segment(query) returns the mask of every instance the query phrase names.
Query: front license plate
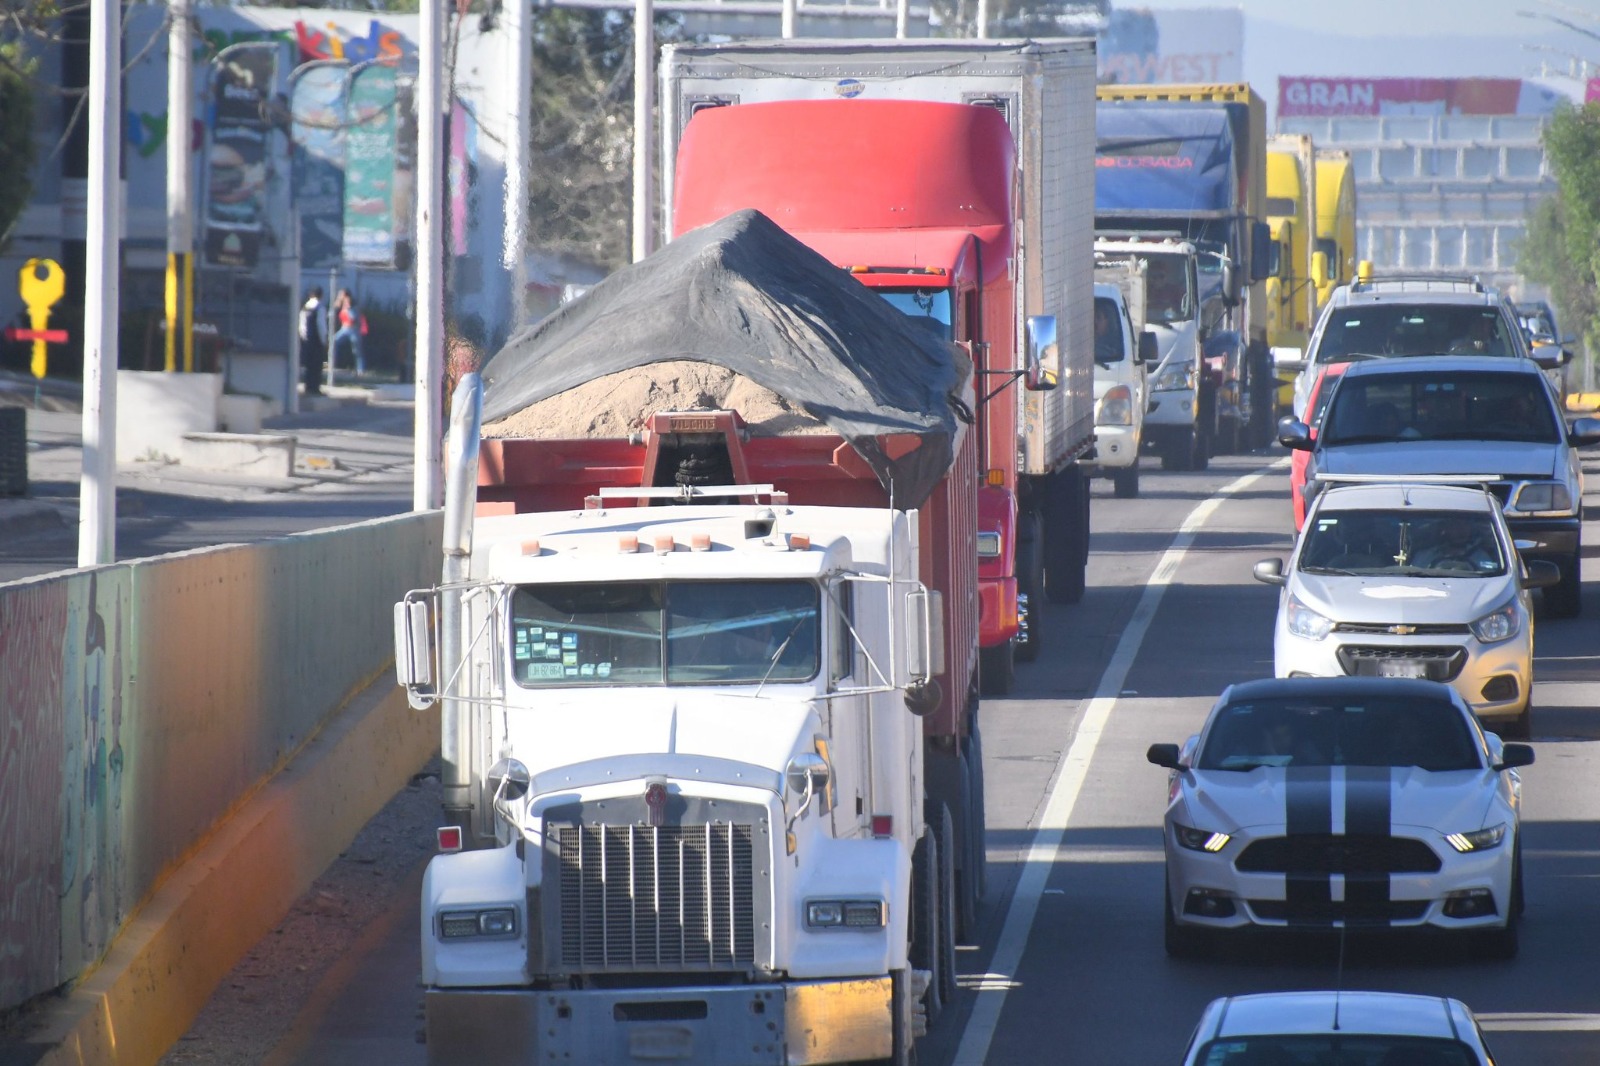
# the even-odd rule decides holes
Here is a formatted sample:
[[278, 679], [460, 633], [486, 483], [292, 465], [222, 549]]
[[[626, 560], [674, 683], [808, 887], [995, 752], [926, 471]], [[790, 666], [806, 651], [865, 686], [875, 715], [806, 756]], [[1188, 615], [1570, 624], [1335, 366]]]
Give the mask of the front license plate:
[[1383, 677], [1406, 678], [1426, 678], [1426, 664], [1420, 661], [1408, 660], [1383, 660], [1378, 663], [1378, 676]]

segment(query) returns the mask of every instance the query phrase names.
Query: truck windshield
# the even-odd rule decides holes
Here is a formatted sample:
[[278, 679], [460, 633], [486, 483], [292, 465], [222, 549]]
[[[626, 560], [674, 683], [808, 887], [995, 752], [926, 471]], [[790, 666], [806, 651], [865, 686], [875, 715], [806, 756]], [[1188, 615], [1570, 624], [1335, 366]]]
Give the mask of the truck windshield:
[[953, 340], [951, 292], [946, 289], [910, 289], [876, 288], [876, 292], [903, 313], [944, 340]]
[[1190, 321], [1194, 315], [1195, 299], [1189, 268], [1190, 256], [1174, 254], [1152, 254], [1148, 256], [1147, 291], [1147, 320], [1154, 322]]
[[820, 641], [818, 586], [806, 581], [623, 582], [518, 586], [512, 599], [511, 640], [514, 678], [522, 687], [563, 687], [577, 685], [647, 685], [810, 680], [817, 672]]

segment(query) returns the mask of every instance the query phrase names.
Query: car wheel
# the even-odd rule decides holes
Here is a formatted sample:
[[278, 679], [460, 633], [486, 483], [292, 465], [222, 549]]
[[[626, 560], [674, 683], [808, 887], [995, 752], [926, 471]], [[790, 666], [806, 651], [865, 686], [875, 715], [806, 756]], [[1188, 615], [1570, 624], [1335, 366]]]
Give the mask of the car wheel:
[[1190, 959], [1200, 955], [1204, 946], [1206, 931], [1182, 925], [1175, 920], [1169, 884], [1164, 891], [1164, 947], [1167, 955], [1175, 959]]
[[1123, 499], [1136, 498], [1139, 492], [1139, 474], [1137, 456], [1133, 465], [1123, 470], [1116, 471], [1112, 476], [1114, 493], [1114, 497]]
[[1015, 641], [1008, 641], [1004, 644], [988, 648], [980, 648], [979, 674], [982, 694], [990, 696], [1002, 696], [1011, 694], [1015, 680]]
[[1547, 614], [1554, 618], [1570, 618], [1580, 616], [1582, 598], [1581, 551], [1559, 565], [1561, 576], [1560, 584], [1544, 589], [1544, 602]]
[[1525, 911], [1525, 894], [1521, 854], [1520, 834], [1514, 846], [1512, 893], [1510, 908], [1513, 919], [1520, 919]]
[[1531, 738], [1531, 717], [1533, 709], [1531, 693], [1522, 710], [1513, 718], [1503, 723], [1498, 731], [1502, 739], [1523, 741]]
[[1513, 914], [1509, 916], [1505, 925], [1499, 928], [1475, 932], [1474, 955], [1481, 959], [1493, 961], [1506, 961], [1516, 958], [1519, 948], [1519, 924], [1515, 915], [1513, 905]]

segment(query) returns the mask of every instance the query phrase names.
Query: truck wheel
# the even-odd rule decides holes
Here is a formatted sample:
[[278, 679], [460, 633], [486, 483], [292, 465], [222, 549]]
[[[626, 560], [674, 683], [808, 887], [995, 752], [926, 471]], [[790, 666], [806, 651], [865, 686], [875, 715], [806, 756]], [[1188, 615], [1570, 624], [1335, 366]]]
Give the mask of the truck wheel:
[[1199, 394], [1196, 422], [1192, 445], [1192, 471], [1203, 471], [1207, 469], [1210, 459], [1216, 451], [1216, 439], [1220, 432], [1219, 421], [1216, 414], [1216, 397], [1214, 391], [1204, 390]]
[[941, 917], [944, 906], [940, 891], [942, 861], [936, 835], [931, 825], [926, 828], [914, 851], [913, 858], [912, 885], [911, 942], [908, 956], [911, 968], [929, 972], [929, 984], [923, 1000], [929, 1027], [934, 1024], [942, 1010], [944, 979], [941, 967], [943, 961]]
[[1019, 594], [1027, 596], [1026, 639], [1019, 638], [1015, 651], [1015, 660], [1019, 662], [1031, 662], [1036, 660], [1042, 647], [1044, 590], [1044, 571], [1040, 520], [1036, 514], [1019, 515], [1017, 548], [1015, 564]]
[[1116, 471], [1112, 475], [1114, 497], [1125, 499], [1136, 498], [1139, 493], [1139, 471], [1137, 455], [1133, 465], [1125, 469]]
[[916, 1031], [915, 1020], [916, 1006], [913, 999], [913, 984], [910, 972], [903, 970], [891, 971], [891, 1010], [893, 1022], [893, 1041], [891, 1058], [884, 1061], [884, 1066], [917, 1066]]
[[1085, 572], [1088, 549], [1088, 481], [1079, 467], [1075, 464], [1057, 475], [1050, 484], [1044, 534], [1047, 553], [1045, 561], [1045, 581], [1048, 601], [1055, 604], [1073, 604], [1080, 601], [1085, 590]]
[[1015, 640], [989, 648], [979, 648], [979, 673], [983, 695], [1002, 696], [1012, 693], [1015, 680]]
[[1187, 471], [1195, 469], [1197, 448], [1196, 444], [1197, 428], [1191, 427], [1168, 436], [1162, 443], [1161, 450], [1162, 469], [1170, 471]]
[[961, 855], [960, 863], [955, 872], [956, 888], [954, 898], [955, 920], [955, 936], [961, 943], [977, 943], [977, 907], [985, 891], [986, 869], [985, 825], [982, 794], [981, 750], [974, 747], [976, 735], [976, 731], [968, 741], [966, 749], [957, 760], [959, 809], [964, 813], [963, 830], [952, 853]]
[[[926, 811], [928, 824], [933, 827], [938, 846], [939, 867], [938, 874], [939, 903], [938, 975], [937, 989], [942, 1005], [952, 1005], [958, 992], [957, 980], [956, 941], [957, 937], [955, 859], [956, 844], [953, 819], [947, 805], [943, 803], [930, 804], [931, 810]], [[930, 1024], [934, 1021], [930, 1013]]]
[[969, 812], [968, 825], [972, 826], [969, 869], [973, 870], [972, 912], [975, 919], [976, 905], [987, 895], [985, 782], [982, 754], [982, 739], [975, 716], [963, 755], [963, 784], [967, 791], [964, 801]]
[[1581, 565], [1581, 549], [1569, 559], [1560, 563], [1561, 580], [1559, 584], [1543, 590], [1546, 613], [1553, 618], [1572, 618], [1580, 615], [1582, 586]]

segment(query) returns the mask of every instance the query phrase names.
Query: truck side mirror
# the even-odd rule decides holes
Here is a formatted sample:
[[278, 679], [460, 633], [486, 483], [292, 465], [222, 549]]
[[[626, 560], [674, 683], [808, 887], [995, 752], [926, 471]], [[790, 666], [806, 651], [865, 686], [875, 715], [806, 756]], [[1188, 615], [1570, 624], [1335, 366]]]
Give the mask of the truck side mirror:
[[1058, 383], [1058, 373], [1057, 324], [1054, 316], [1029, 316], [1026, 323], [1027, 345], [1024, 384], [1029, 391], [1049, 391], [1055, 389]]
[[415, 709], [424, 709], [432, 705], [437, 698], [434, 682], [433, 660], [434, 656], [433, 630], [431, 622], [433, 594], [429, 592], [411, 592], [394, 609], [395, 641], [395, 663], [397, 682], [406, 688], [410, 705]]
[[937, 709], [942, 699], [942, 687], [935, 677], [944, 670], [944, 639], [943, 598], [941, 592], [920, 588], [907, 596], [908, 674], [905, 699], [908, 710], [920, 718]]
[[1154, 330], [1144, 329], [1138, 336], [1136, 362], [1146, 365], [1155, 365], [1159, 363], [1160, 359], [1159, 343], [1157, 335]]
[[1255, 221], [1250, 223], [1250, 283], [1265, 280], [1270, 274], [1271, 246], [1273, 242], [1269, 224], [1265, 222]]
[[1319, 290], [1327, 286], [1330, 280], [1329, 275], [1329, 263], [1327, 253], [1321, 251], [1313, 252], [1311, 270], [1311, 279], [1314, 286]]

